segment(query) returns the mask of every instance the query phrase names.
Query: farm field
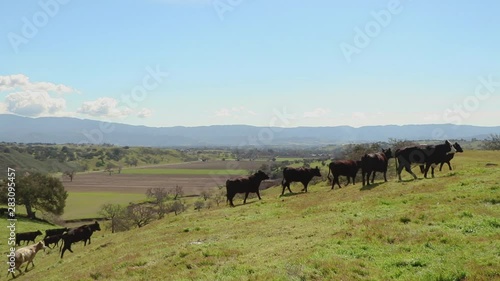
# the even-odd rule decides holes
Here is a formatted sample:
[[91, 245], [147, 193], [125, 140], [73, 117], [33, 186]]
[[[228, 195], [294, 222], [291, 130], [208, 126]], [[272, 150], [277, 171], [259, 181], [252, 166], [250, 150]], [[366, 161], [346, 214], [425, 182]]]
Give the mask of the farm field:
[[77, 174], [72, 182], [67, 179], [63, 179], [63, 183], [67, 192], [108, 192], [144, 194], [148, 188], [161, 187], [174, 187], [178, 185], [184, 188], [185, 195], [193, 195], [198, 194], [203, 190], [214, 188], [219, 185], [223, 185], [228, 178], [235, 177], [248, 174], [248, 170], [256, 170], [265, 162], [253, 161], [225, 161], [203, 162], [193, 162], [176, 164], [160, 165], [151, 167], [141, 168], [123, 169], [121, 174], [115, 173], [111, 175], [107, 173], [103, 172], [81, 173]]
[[164, 169], [156, 168], [144, 169], [139, 168], [135, 169], [127, 169], [122, 171], [122, 174], [154, 175], [247, 175], [249, 171], [240, 169], [236, 170], [227, 170], [205, 169]]
[[[84, 247], [78, 244], [61, 260], [55, 250], [37, 255], [35, 268], [16, 280], [165, 280], [283, 280], [499, 280], [500, 226], [500, 152], [480, 151], [466, 151], [452, 161], [455, 170], [436, 171], [436, 178], [412, 180], [404, 171], [402, 183], [391, 176], [386, 184], [379, 177], [373, 185], [362, 187], [360, 183], [331, 191], [326, 180], [310, 186], [308, 193], [297, 193], [280, 196], [281, 188], [276, 186], [262, 191], [262, 201], [252, 198], [243, 206], [240, 199], [235, 199], [236, 208], [223, 206], [199, 211], [190, 210], [177, 216], [171, 214], [142, 228], [120, 233], [112, 234], [104, 230], [94, 234], [91, 245]], [[300, 191], [300, 185], [294, 183], [291, 190]]]
[[223, 161], [203, 162], [199, 161], [183, 163], [159, 165], [139, 168], [122, 169], [121, 174], [100, 172], [80, 173], [76, 175], [72, 182], [63, 177], [63, 183], [69, 195], [66, 204], [65, 212], [62, 217], [65, 220], [96, 217], [101, 206], [106, 203], [118, 203], [126, 205], [130, 202], [137, 202], [142, 201], [146, 198], [145, 193], [148, 188], [182, 186], [185, 196], [199, 195], [201, 191], [214, 189], [219, 185], [225, 185], [225, 181], [229, 178], [248, 174], [248, 170], [257, 169], [265, 162], [257, 161]]
[[142, 201], [146, 198], [145, 194], [128, 193], [120, 192], [69, 192], [68, 198], [66, 200], [66, 206], [65, 211], [62, 217], [65, 220], [69, 220], [87, 218], [94, 218], [99, 217], [98, 211], [103, 204], [111, 203], [113, 204], [117, 203], [125, 205], [131, 202], [135, 202]]
[[205, 162], [201, 161], [180, 163], [161, 165], [157, 165], [153, 167], [149, 167], [146, 169], [197, 169], [220, 170], [255, 170], [259, 168], [263, 164], [269, 164], [269, 161], [233, 161], [228, 160], [224, 161], [219, 160], [217, 161], [209, 161]]

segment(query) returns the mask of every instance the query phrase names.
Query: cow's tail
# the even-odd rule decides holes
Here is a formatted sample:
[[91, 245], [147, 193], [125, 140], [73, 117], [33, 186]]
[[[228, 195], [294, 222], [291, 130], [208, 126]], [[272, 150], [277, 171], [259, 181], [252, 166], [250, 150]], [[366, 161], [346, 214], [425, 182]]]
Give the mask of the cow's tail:
[[331, 182], [333, 180], [330, 178], [330, 174], [331, 170], [329, 166], [328, 171], [327, 179]]
[[287, 172], [287, 167], [284, 167], [283, 170], [283, 178], [281, 184], [283, 188], [286, 181], [285, 178], [286, 178], [285, 175], [287, 173], [286, 170]]

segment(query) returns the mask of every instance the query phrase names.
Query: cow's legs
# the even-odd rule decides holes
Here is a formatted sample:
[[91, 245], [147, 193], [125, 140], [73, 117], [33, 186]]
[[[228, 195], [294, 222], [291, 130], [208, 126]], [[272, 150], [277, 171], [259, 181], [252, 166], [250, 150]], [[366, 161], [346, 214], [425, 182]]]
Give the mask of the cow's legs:
[[399, 181], [400, 181], [402, 180], [401, 175], [401, 173], [404, 167], [402, 167], [404, 166], [400, 164], [397, 168], [397, 172]]
[[374, 183], [374, 179], [375, 177], [376, 171], [373, 171], [371, 183], [373, 184]]
[[261, 200], [260, 193], [257, 189], [257, 192], [256, 192], [259, 199], [260, 200]]
[[[13, 278], [17, 278], [16, 277], [14, 273], [16, 270], [19, 271], [20, 274], [22, 274], [22, 271], [18, 268], [16, 266], [15, 270], [14, 270], [10, 272], [12, 274]], [[9, 273], [7, 273], [7, 277], [9, 274]]]
[[234, 199], [235, 194], [230, 194], [228, 193], [227, 197], [227, 201], [228, 201], [231, 207], [234, 207], [233, 199]]
[[433, 163], [432, 165], [431, 163], [431, 170], [432, 178], [434, 178], [434, 172], [435, 168], [437, 165]]
[[347, 181], [346, 185], [347, 187], [350, 183], [350, 176], [347, 176]]
[[283, 188], [281, 196], [282, 194], [283, 196], [286, 188], [287, 188], [291, 194], [292, 193], [293, 193], [290, 188], [290, 182], [286, 182], [286, 181], [282, 183]]
[[335, 177], [334, 175], [334, 180], [337, 184], [339, 187], [340, 189], [341, 187], [341, 186], [339, 182], [339, 177], [337, 174]]
[[[405, 165], [405, 167], [404, 167], [407, 172], [411, 174], [414, 178], [415, 179], [417, 179], [417, 177], [412, 171], [410, 165]], [[400, 175], [400, 172], [399, 173]], [[401, 178], [400, 179], [401, 181]]]
[[427, 178], [427, 174], [431, 165], [428, 163], [427, 163], [425, 167], [424, 176], [424, 178]]
[[424, 173], [425, 170], [424, 165], [419, 165], [421, 173]]
[[32, 260], [28, 262], [26, 266], [25, 271], [26, 273], [28, 270], [29, 265], [31, 262], [32, 266], [33, 269], [34, 265], [33, 258]]
[[282, 183], [282, 194], [280, 195], [284, 195], [285, 190], [287, 186], [287, 183], [288, 182], [284, 181]]
[[370, 171], [366, 172], [365, 176], [363, 176], [363, 181], [367, 180], [366, 181], [366, 185], [370, 185], [370, 176], [372, 172], [373, 171]]
[[307, 194], [307, 191], [308, 183], [306, 182], [302, 182], [303, 186], [304, 184], [304, 189], [303, 189]]
[[65, 241], [63, 246], [61, 254], [61, 257], [62, 259], [65, 251], [68, 250], [72, 253], [73, 253], [72, 249], [71, 248], [71, 244], [72, 243], [68, 242], [69, 245], [67, 247], [67, 242]]
[[384, 181], [387, 182], [387, 179], [386, 175], [387, 171], [384, 171], [383, 173], [384, 177]]
[[249, 192], [246, 192], [245, 195], [244, 202], [242, 203], [246, 204], [246, 201], [249, 194]]

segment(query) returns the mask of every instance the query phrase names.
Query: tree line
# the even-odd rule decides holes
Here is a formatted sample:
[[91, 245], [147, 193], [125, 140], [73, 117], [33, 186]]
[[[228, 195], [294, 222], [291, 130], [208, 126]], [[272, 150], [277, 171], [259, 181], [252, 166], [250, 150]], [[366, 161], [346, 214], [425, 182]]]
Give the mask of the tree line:
[[[146, 194], [148, 201], [139, 203], [129, 203], [129, 205], [125, 205], [114, 203], [108, 203], [101, 206], [99, 213], [101, 216], [109, 221], [112, 233], [122, 231], [127, 231], [134, 227], [140, 228], [155, 220], [164, 218], [167, 214], [172, 213], [178, 215], [187, 210], [189, 206], [183, 198], [184, 191], [182, 186], [178, 185], [170, 188], [162, 187], [151, 188], [147, 189]], [[217, 206], [224, 201], [225, 195], [221, 187], [217, 190], [209, 191], [206, 190], [201, 192], [199, 198], [193, 205], [194, 209], [199, 211], [204, 208], [210, 209], [215, 203]]]

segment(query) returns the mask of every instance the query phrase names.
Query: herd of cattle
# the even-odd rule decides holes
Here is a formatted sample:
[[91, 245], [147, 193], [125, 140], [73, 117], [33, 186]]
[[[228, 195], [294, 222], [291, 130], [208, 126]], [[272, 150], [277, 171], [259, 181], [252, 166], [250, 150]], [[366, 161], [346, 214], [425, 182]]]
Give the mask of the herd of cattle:
[[[444, 163], [447, 163], [451, 171], [450, 161], [456, 152], [464, 152], [458, 143], [451, 144], [448, 140], [444, 144], [432, 145], [418, 145], [395, 150], [394, 155], [390, 149], [375, 153], [364, 154], [360, 160], [340, 160], [332, 161], [329, 165], [328, 180], [331, 172], [333, 177], [331, 180], [333, 189], [336, 183], [340, 189], [339, 176], [346, 176], [350, 185], [351, 178], [354, 185], [357, 172], [361, 169], [363, 186], [370, 184], [370, 177], [373, 185], [376, 171], [382, 173], [387, 182], [387, 171], [389, 159], [394, 157], [396, 161], [396, 170], [400, 181], [403, 168], [416, 179], [417, 177], [411, 170], [411, 164], [419, 165], [422, 172], [426, 178], [430, 168], [434, 178], [434, 168], [439, 164], [441, 169]], [[38, 251], [54, 244], [53, 248], [59, 245], [59, 241], [63, 240], [59, 249], [61, 259], [67, 249], [72, 253], [71, 245], [82, 240], [85, 246], [90, 243], [93, 232], [102, 230], [97, 222], [73, 228], [50, 229], [45, 231], [45, 239], [35, 244], [20, 248], [15, 251], [15, 269], [21, 273], [20, 267], [23, 263], [27, 263], [25, 273], [30, 263], [34, 266], [33, 259]], [[245, 193], [244, 203], [245, 205], [249, 193], [256, 193], [260, 201], [259, 185], [262, 181], [270, 178], [267, 174], [260, 170], [251, 176], [226, 180], [227, 200], [234, 208], [233, 199], [237, 193]], [[307, 192], [308, 183], [316, 176], [321, 178], [320, 167], [310, 168], [295, 168], [287, 167], [283, 169], [282, 196], [287, 188], [291, 194], [290, 186], [291, 182], [300, 182], [304, 186], [303, 191]], [[22, 242], [34, 242], [37, 236], [42, 235], [41, 231], [16, 233], [16, 245], [20, 246]], [[13, 277], [15, 278], [14, 271], [10, 271]]]
[[[43, 240], [35, 244], [16, 249], [15, 254], [15, 269], [21, 273], [20, 267], [23, 263], [27, 262], [25, 273], [28, 269], [28, 265], [31, 263], [34, 267], [33, 259], [38, 251], [47, 247], [51, 248], [50, 245], [53, 244], [52, 250], [55, 246], [59, 246], [59, 243], [62, 239], [62, 243], [59, 249], [61, 253], [61, 258], [63, 258], [64, 252], [68, 250], [73, 253], [71, 246], [72, 244], [80, 241], [84, 242], [85, 247], [88, 241], [90, 245], [93, 232], [101, 230], [100, 226], [96, 220], [93, 224], [88, 224], [73, 228], [67, 228], [49, 229], [45, 231], [45, 236]], [[34, 243], [37, 236], [42, 235], [42, 231], [38, 231], [30, 232], [16, 233], [16, 246], [20, 246], [22, 242]], [[11, 271], [13, 277], [15, 278], [14, 271]]]
[[[339, 180], [339, 176], [346, 176], [349, 184], [351, 180], [355, 185], [355, 177], [361, 168], [363, 186], [370, 184], [370, 177], [373, 185], [376, 172], [383, 173], [384, 179], [387, 183], [387, 172], [389, 159], [394, 157], [396, 161], [396, 171], [400, 182], [403, 168], [417, 180], [417, 176], [411, 170], [412, 164], [417, 164], [426, 179], [430, 168], [432, 176], [434, 178], [434, 170], [436, 166], [440, 164], [441, 171], [443, 164], [447, 163], [450, 170], [452, 169], [450, 162], [456, 152], [463, 152], [461, 146], [456, 142], [453, 144], [446, 140], [444, 144], [432, 145], [422, 145], [410, 146], [395, 150], [394, 156], [390, 148], [377, 153], [371, 153], [363, 155], [360, 160], [340, 160], [332, 161], [329, 165], [329, 170], [327, 178], [330, 180], [330, 172], [333, 177], [332, 181], [332, 190], [336, 184], [341, 188]], [[264, 180], [269, 179], [268, 175], [259, 170], [258, 172], [248, 177], [244, 177], [226, 180], [227, 201], [234, 207], [233, 200], [237, 193], [245, 193], [244, 205], [249, 193], [256, 193], [260, 201], [259, 185]], [[295, 182], [299, 182], [303, 184], [303, 191], [307, 192], [308, 185], [312, 178], [316, 176], [321, 177], [320, 167], [310, 168], [303, 167], [299, 168], [284, 167], [283, 171], [282, 190], [282, 196], [287, 188], [291, 194], [290, 183]]]

